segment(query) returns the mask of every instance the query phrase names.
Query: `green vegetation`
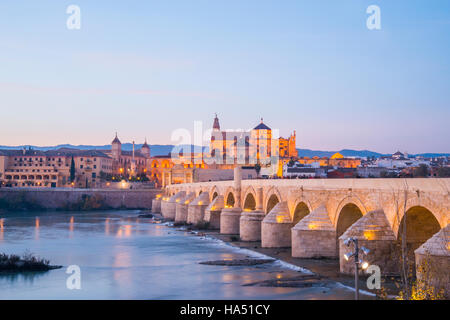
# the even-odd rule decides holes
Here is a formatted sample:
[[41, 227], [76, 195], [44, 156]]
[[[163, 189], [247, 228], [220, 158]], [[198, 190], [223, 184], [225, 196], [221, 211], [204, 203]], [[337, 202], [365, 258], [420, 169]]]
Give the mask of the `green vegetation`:
[[50, 265], [50, 261], [45, 259], [39, 258], [34, 256], [30, 253], [26, 253], [21, 257], [17, 255], [0, 253], [0, 271], [35, 271], [47, 271], [53, 269], [61, 268], [61, 266], [54, 266]]
[[427, 177], [429, 174], [428, 166], [424, 164], [420, 164], [419, 167], [415, 168], [413, 172], [413, 176], [416, 177]]
[[72, 155], [70, 170], [70, 181], [71, 183], [75, 181], [75, 172], [76, 174], [75, 164], [73, 156]]
[[439, 168], [438, 168], [437, 172], [437, 176], [440, 177], [450, 177], [450, 167], [441, 167]]
[[202, 221], [200, 222], [199, 222], [193, 226], [194, 229], [199, 230], [205, 230], [209, 229], [210, 223], [208, 222]]
[[131, 177], [127, 175], [123, 174], [117, 174], [115, 175], [106, 173], [102, 171], [101, 171], [99, 176], [101, 180], [105, 181], [114, 182], [119, 182], [123, 180], [130, 182], [147, 182], [150, 180], [149, 179], [145, 173], [140, 173], [135, 176], [137, 177]]
[[230, 238], [231, 243], [232, 242], [235, 242], [240, 240], [238, 236], [234, 235], [233, 234]]
[[97, 194], [91, 195], [84, 194], [78, 202], [73, 203], [69, 204], [64, 208], [63, 207], [64, 210], [75, 211], [84, 211], [103, 210], [110, 209], [105, 203], [105, 202], [104, 198], [100, 195]]
[[173, 226], [178, 227], [185, 226], [189, 225], [185, 222], [179, 221], [178, 222], [174, 222], [173, 225]]

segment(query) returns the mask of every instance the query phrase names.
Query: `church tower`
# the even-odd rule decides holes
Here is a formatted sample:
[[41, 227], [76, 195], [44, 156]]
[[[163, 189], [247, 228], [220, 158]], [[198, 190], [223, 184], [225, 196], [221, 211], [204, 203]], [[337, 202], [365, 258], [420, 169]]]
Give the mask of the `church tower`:
[[297, 158], [298, 156], [298, 152], [296, 148], [296, 131], [294, 130], [293, 134], [290, 136], [289, 141], [289, 155], [292, 159], [292, 157]]
[[220, 131], [220, 127], [219, 120], [217, 116], [217, 112], [215, 115], [213, 126], [213, 131]]
[[221, 155], [224, 149], [224, 138], [220, 130], [220, 125], [219, 120], [217, 114], [215, 114], [211, 136], [210, 147], [210, 151], [211, 157], [215, 157]]
[[141, 148], [141, 154], [143, 154], [146, 158], [150, 158], [150, 148], [147, 143], [147, 141], [145, 138], [145, 142]]
[[271, 156], [271, 152], [272, 132], [271, 128], [264, 124], [262, 117], [260, 124], [254, 128], [251, 132], [251, 141], [252, 149], [251, 153], [253, 157], [255, 157], [258, 162], [261, 160], [268, 161]]
[[121, 154], [121, 143], [119, 139], [118, 140], [117, 131], [116, 134], [115, 138], [112, 142], [112, 150], [111, 148], [112, 154], [112, 158], [115, 160], [119, 161]]

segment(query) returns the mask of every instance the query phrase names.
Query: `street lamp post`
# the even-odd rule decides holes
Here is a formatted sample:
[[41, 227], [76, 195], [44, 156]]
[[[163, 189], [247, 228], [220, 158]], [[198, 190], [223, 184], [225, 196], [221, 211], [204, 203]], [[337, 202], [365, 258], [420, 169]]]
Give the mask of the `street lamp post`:
[[354, 240], [355, 252], [354, 260], [355, 262], [355, 300], [359, 300], [359, 256], [358, 239], [356, 239]]
[[344, 239], [344, 244], [349, 247], [352, 242], [354, 245], [354, 252], [352, 252], [344, 254], [344, 258], [348, 261], [351, 257], [354, 257], [355, 269], [355, 300], [359, 300], [359, 273], [360, 265], [362, 269], [366, 269], [367, 268], [369, 264], [359, 259], [359, 251], [362, 251], [363, 254], [366, 255], [371, 251], [363, 246], [359, 247], [357, 238], [349, 238], [345, 240]]

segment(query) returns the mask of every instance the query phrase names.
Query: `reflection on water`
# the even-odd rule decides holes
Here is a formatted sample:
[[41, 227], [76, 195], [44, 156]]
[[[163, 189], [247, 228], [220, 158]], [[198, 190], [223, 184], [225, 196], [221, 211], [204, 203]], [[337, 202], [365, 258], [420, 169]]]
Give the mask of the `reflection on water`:
[[106, 218], [105, 223], [105, 235], [109, 235], [109, 218]]
[[33, 284], [35, 279], [44, 276], [46, 272], [40, 271], [38, 272], [34, 272], [14, 273], [0, 273], [0, 279], [3, 281], [1, 282], [5, 281], [11, 283], [17, 282], [21, 282], [29, 284]]
[[3, 239], [4, 235], [4, 220], [2, 217], [0, 220], [0, 243]]
[[35, 220], [35, 239], [38, 240], [39, 240], [39, 235], [40, 221], [39, 217], [36, 217]]
[[73, 236], [74, 226], [74, 216], [71, 216], [69, 226], [69, 237], [72, 237]]
[[[13, 274], [0, 273], [0, 299], [274, 299], [288, 299], [317, 298], [317, 290], [309, 288], [282, 288], [247, 286], [241, 285], [276, 278], [296, 276], [298, 272], [286, 269], [272, 263], [256, 266], [214, 266], [198, 264], [203, 261], [241, 259], [248, 258], [247, 254], [212, 240], [194, 236], [160, 224], [151, 224], [148, 219], [138, 219], [138, 211], [115, 211], [113, 212], [58, 212], [31, 214], [22, 212], [2, 214], [0, 221], [1, 251], [8, 254], [22, 254], [26, 251], [50, 260], [52, 264], [61, 265], [65, 267], [46, 272]], [[81, 290], [68, 290], [65, 285], [68, 276], [65, 272], [68, 265], [78, 265], [81, 269]], [[352, 293], [348, 291], [348, 296], [352, 298]]]

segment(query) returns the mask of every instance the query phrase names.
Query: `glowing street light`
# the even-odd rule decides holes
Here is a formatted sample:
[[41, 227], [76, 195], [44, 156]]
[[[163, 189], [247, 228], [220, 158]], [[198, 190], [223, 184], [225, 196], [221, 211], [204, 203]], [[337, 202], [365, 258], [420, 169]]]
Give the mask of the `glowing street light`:
[[347, 253], [343, 255], [344, 259], [349, 262], [350, 258], [354, 257], [355, 269], [355, 300], [359, 300], [359, 282], [358, 284], [359, 278], [359, 271], [360, 267], [364, 270], [368, 268], [369, 267], [369, 263], [365, 261], [363, 261], [359, 259], [359, 254], [361, 250], [362, 254], [367, 255], [371, 251], [363, 246], [359, 247], [358, 244], [358, 239], [356, 238], [349, 238], [345, 240], [344, 239], [344, 244], [349, 247], [353, 242], [354, 246], [354, 252]]

